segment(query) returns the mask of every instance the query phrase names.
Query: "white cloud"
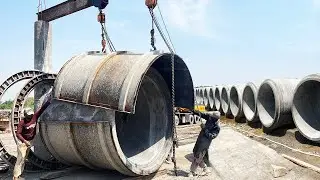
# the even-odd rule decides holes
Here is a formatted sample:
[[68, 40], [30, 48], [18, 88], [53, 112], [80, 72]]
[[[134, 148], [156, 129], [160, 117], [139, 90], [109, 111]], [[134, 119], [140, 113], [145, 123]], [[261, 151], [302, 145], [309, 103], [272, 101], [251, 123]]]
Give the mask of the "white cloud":
[[213, 33], [210, 27], [209, 23], [211, 19], [209, 13], [208, 13], [211, 0], [182, 0], [184, 1], [178, 0], [166, 0], [160, 5], [166, 20], [172, 25], [181, 30], [201, 36], [212, 37]]

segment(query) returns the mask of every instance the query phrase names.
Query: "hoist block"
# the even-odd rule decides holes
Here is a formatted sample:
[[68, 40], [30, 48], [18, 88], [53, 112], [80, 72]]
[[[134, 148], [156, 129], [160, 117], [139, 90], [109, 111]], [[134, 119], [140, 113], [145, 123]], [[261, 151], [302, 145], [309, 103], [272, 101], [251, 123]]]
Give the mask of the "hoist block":
[[[108, 54], [94, 53], [89, 52], [74, 57], [63, 66], [57, 76], [53, 89], [54, 100], [44, 112], [40, 118], [40, 132], [46, 146], [55, 158], [67, 165], [82, 165], [94, 169], [111, 169], [116, 170], [123, 174], [132, 176], [141, 175], [148, 175], [158, 170], [168, 154], [172, 145], [172, 130], [173, 124], [171, 90], [172, 81], [171, 54], [165, 53], [150, 52], [145, 54], [137, 54], [129, 52], [116, 52]], [[193, 109], [194, 105], [194, 94], [192, 78], [186, 65], [180, 57], [175, 54], [175, 106]]]
[[99, 9], [103, 9], [108, 5], [109, 1], [107, 0], [92, 0], [92, 2], [93, 6], [99, 8]]

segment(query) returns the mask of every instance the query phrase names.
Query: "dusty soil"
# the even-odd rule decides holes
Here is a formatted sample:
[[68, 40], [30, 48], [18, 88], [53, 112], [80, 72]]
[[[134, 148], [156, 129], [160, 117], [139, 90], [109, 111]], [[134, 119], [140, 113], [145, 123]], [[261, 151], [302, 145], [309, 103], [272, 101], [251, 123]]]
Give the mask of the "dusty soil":
[[[266, 132], [262, 127], [261, 123], [257, 123], [249, 125], [243, 121], [241, 123], [237, 122], [233, 119], [229, 119], [225, 117], [221, 118], [221, 122], [232, 128], [237, 131], [275, 150], [280, 154], [284, 153], [288, 155], [299, 159], [320, 168], [320, 144], [311, 141], [302, 136], [296, 128], [292, 126], [288, 126], [278, 129], [271, 133]], [[253, 134], [264, 137], [282, 144], [292, 148], [317, 155], [319, 155], [319, 157], [312, 156], [303, 154], [289, 149], [289, 148], [283, 146], [258, 137], [250, 135]]]

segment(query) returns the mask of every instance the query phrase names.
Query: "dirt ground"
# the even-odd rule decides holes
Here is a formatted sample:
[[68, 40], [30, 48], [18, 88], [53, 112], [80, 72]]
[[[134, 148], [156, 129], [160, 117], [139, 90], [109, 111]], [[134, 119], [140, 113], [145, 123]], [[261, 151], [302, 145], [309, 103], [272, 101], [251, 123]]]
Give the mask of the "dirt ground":
[[[227, 125], [237, 131], [275, 150], [280, 154], [284, 153], [288, 155], [299, 159], [320, 168], [320, 150], [320, 144], [309, 140], [302, 136], [300, 132], [293, 126], [287, 126], [276, 130], [271, 133], [267, 133], [262, 127], [261, 122], [249, 125], [242, 120], [241, 123], [237, 122], [233, 119], [228, 119], [224, 117], [221, 122]], [[280, 143], [294, 149], [300, 150], [304, 152], [311, 153], [319, 156], [319, 157], [316, 157], [300, 153], [278, 144]], [[265, 139], [266, 138], [279, 143], [274, 143]], [[263, 137], [263, 138], [257, 137], [251, 135], [254, 134]]]
[[[32, 180], [45, 176], [49, 179], [48, 173], [55, 176], [62, 173], [64, 176], [57, 179], [61, 179], [121, 179], [204, 179], [221, 179], [234, 180], [250, 179], [254, 180], [265, 179], [305, 179], [307, 180], [320, 179], [320, 174], [306, 168], [301, 167], [283, 158], [280, 154], [284, 153], [298, 158], [314, 165], [319, 165], [319, 158], [315, 157], [310, 157], [290, 150], [274, 143], [249, 135], [252, 133], [263, 137], [267, 137], [275, 141], [280, 142], [294, 148], [313, 153], [320, 154], [320, 150], [319, 145], [310, 142], [298, 136], [296, 130], [287, 128], [276, 135], [268, 135], [264, 133], [261, 128], [253, 128], [243, 123], [235, 123], [234, 120], [222, 118], [221, 122], [222, 128], [220, 135], [214, 140], [210, 149], [210, 159], [214, 166], [212, 173], [208, 176], [203, 176], [192, 178], [187, 177], [192, 159], [192, 149], [200, 129], [200, 125], [181, 125], [177, 127], [179, 143], [179, 147], [176, 154], [178, 173], [177, 178], [174, 174], [173, 169], [173, 164], [164, 164], [156, 174], [151, 176], [141, 178], [141, 177], [136, 178], [126, 177], [114, 171], [108, 171], [98, 172], [85, 169], [76, 169], [68, 171], [56, 172], [28, 173], [24, 173], [24, 178]], [[274, 178], [272, 171], [272, 164], [286, 168], [286, 174], [278, 178]], [[11, 179], [12, 175], [11, 171], [5, 174], [0, 174], [0, 179]], [[250, 132], [246, 134], [243, 130]]]

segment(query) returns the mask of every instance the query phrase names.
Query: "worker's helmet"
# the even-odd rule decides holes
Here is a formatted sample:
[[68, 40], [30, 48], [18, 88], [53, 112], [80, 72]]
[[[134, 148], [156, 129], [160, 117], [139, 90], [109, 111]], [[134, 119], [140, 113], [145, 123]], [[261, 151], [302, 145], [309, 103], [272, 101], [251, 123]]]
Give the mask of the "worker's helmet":
[[23, 118], [27, 119], [31, 119], [34, 114], [34, 112], [31, 108], [27, 108], [25, 109], [24, 110], [24, 117]]

